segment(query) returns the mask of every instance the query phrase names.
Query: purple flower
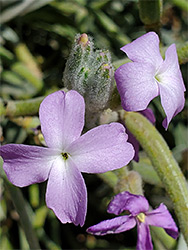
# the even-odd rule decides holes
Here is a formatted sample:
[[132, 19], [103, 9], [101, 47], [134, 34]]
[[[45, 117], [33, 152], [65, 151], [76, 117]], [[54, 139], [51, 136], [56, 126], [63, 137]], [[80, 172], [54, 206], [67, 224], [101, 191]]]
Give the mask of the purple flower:
[[123, 108], [128, 111], [138, 111], [146, 109], [151, 100], [157, 96], [160, 95], [162, 106], [166, 114], [166, 118], [163, 122], [163, 126], [167, 129], [168, 126], [172, 118], [183, 109], [185, 101], [184, 94], [185, 88], [182, 77], [178, 62], [178, 59], [175, 44], [172, 44], [166, 51], [165, 60], [162, 59], [159, 49], [159, 39], [156, 33], [152, 32], [149, 32], [127, 45], [121, 48], [132, 61], [121, 66], [116, 70], [115, 75], [118, 90], [120, 94]]
[[46, 143], [48, 147], [44, 147], [13, 144], [9, 144], [5, 145], [0, 148], [0, 154], [4, 161], [3, 167], [10, 181], [15, 185], [21, 187], [27, 186], [34, 183], [39, 183], [48, 180], [46, 195], [46, 202], [48, 207], [53, 210], [56, 215], [62, 223], [72, 222], [76, 225], [83, 225], [85, 220], [87, 205], [87, 192], [84, 180], [80, 172], [91, 173], [100, 173], [120, 168], [129, 163], [134, 155], [134, 150], [131, 144], [127, 142], [127, 135], [123, 126], [118, 123], [112, 123], [108, 125], [101, 125], [80, 136], [84, 126], [84, 121], [85, 105], [83, 97], [75, 91], [69, 91], [67, 94], [62, 91], [57, 91], [44, 99], [40, 106], [39, 113], [41, 128]]
[[118, 215], [127, 209], [130, 213], [130, 215], [126, 215], [120, 216], [115, 218], [100, 222], [99, 224], [92, 226], [87, 229], [87, 232], [97, 235], [102, 235], [120, 233], [132, 229], [137, 224], [138, 237], [137, 244], [137, 249], [140, 250], [146, 249], [148, 250], [153, 249], [151, 237], [149, 229], [149, 225], [154, 226], [160, 227], [164, 228], [167, 233], [172, 237], [176, 239], [178, 236], [178, 229], [173, 219], [164, 204], [160, 204], [158, 208], [152, 211], [148, 211], [149, 209], [149, 205], [147, 200], [144, 196], [138, 195], [134, 195], [126, 191], [115, 196], [113, 200], [110, 203], [107, 211], [116, 215]]

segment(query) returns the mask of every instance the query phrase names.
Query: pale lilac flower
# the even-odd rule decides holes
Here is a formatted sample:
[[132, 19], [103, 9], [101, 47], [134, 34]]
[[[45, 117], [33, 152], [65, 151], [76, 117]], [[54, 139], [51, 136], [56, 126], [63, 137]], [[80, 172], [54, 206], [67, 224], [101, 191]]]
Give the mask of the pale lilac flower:
[[121, 48], [132, 61], [121, 66], [116, 70], [115, 75], [118, 90], [120, 94], [123, 108], [128, 111], [138, 111], [146, 109], [151, 100], [157, 96], [160, 95], [162, 106], [166, 114], [166, 118], [163, 122], [163, 126], [167, 129], [171, 119], [183, 109], [185, 101], [184, 94], [185, 88], [179, 66], [175, 43], [173, 44], [166, 50], [165, 59], [164, 61], [159, 50], [159, 39], [156, 33], [150, 32]]
[[44, 99], [40, 106], [39, 113], [41, 128], [47, 147], [31, 146], [19, 144], [9, 144], [5, 145], [0, 148], [0, 154], [5, 162], [3, 166], [9, 180], [15, 185], [21, 187], [27, 186], [34, 183], [39, 183], [48, 180], [46, 195], [46, 202], [48, 207], [53, 210], [55, 214], [63, 224], [72, 222], [76, 225], [83, 225], [85, 220], [87, 205], [87, 192], [84, 180], [80, 172], [91, 173], [100, 173], [120, 168], [129, 163], [135, 154], [132, 145], [127, 142], [127, 135], [123, 126], [118, 123], [112, 123], [108, 125], [101, 125], [80, 136], [84, 126], [84, 121], [85, 105], [83, 97], [77, 91], [70, 91], [66, 93], [62, 91], [57, 91]]
[[118, 215], [127, 209], [130, 213], [130, 215], [125, 215], [121, 216], [111, 219], [103, 221], [96, 225], [92, 226], [87, 229], [87, 233], [88, 232], [95, 235], [99, 235], [114, 234], [123, 232], [129, 230], [133, 228], [137, 225], [138, 238], [137, 241], [137, 250], [145, 250], [143, 249], [151, 250], [153, 249], [149, 226], [150, 225], [164, 228], [169, 235], [175, 239], [178, 237], [178, 229], [174, 221], [169, 212], [164, 204], [160, 204], [160, 205], [156, 210], [149, 211], [149, 205], [147, 200], [144, 196], [138, 195], [134, 195], [126, 191], [115, 196], [113, 200], [110, 203], [108, 207], [108, 213], [112, 213]]

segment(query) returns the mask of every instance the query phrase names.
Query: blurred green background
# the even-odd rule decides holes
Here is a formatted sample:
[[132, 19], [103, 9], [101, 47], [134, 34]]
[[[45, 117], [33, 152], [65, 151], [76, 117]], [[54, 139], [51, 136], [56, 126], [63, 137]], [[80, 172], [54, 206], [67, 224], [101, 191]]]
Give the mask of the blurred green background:
[[[110, 50], [115, 68], [119, 63], [119, 59], [126, 59], [125, 55], [120, 48], [143, 34], [148, 30], [154, 30], [153, 26], [144, 25], [140, 18], [139, 5], [137, 0], [32, 0], [0, 0], [1, 9], [0, 64], [1, 79], [0, 90], [1, 97], [0, 102], [0, 108], [5, 109], [8, 102], [18, 100], [25, 100], [42, 96], [64, 87], [62, 80], [63, 72], [76, 33], [87, 33], [93, 37], [96, 48]], [[88, 227], [112, 216], [106, 212], [106, 208], [115, 191], [114, 187], [118, 178], [116, 172], [108, 176], [84, 175], [88, 191], [88, 210], [85, 225], [81, 228], [70, 224], [62, 225], [45, 204], [45, 195], [46, 183], [38, 184], [21, 189], [24, 196], [28, 212], [42, 249], [135, 249], [137, 236], [136, 229], [116, 235], [109, 235], [102, 237], [96, 237], [85, 233]], [[188, 56], [188, 5], [186, 0], [168, 0], [163, 2], [159, 29], [163, 46], [162, 51], [172, 43], [176, 43], [178, 48], [183, 48], [180, 52], [185, 54], [180, 60], [185, 86], [188, 80], [187, 68]], [[9, 185], [4, 178], [0, 178], [0, 195], [1, 199], [0, 214], [0, 249], [30, 249], [20, 222], [19, 216], [15, 209], [11, 196], [11, 192], [8, 188]], [[187, 112], [188, 106], [187, 97], [184, 110], [173, 119], [167, 132], [164, 130], [161, 124], [164, 117], [161, 108], [159, 99], [157, 97], [150, 105], [156, 115], [156, 126], [167, 142], [186, 177], [187, 176], [188, 166], [188, 145]], [[0, 140], [2, 144], [11, 143], [39, 144], [38, 131], [32, 129], [40, 124], [36, 113], [31, 116], [19, 116], [1, 115]], [[132, 163], [130, 168], [139, 172], [143, 178], [145, 194], [153, 208], [163, 201], [175, 217], [171, 203], [145, 154], [140, 152], [140, 163]], [[155, 249], [177, 249], [182, 250], [182, 238], [180, 237], [178, 244], [165, 236], [161, 239], [152, 230]]]

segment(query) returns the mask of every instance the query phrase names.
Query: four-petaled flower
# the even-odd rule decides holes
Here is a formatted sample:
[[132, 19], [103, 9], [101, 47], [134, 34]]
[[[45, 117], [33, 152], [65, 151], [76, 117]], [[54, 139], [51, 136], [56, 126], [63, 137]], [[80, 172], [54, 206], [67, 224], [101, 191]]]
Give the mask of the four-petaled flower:
[[171, 119], [183, 109], [185, 101], [184, 94], [185, 88], [182, 77], [178, 62], [178, 59], [175, 44], [172, 44], [166, 51], [165, 60], [162, 59], [159, 49], [159, 39], [156, 33], [150, 32], [129, 43], [120, 49], [125, 52], [132, 62], [124, 64], [117, 69], [115, 73], [115, 76], [117, 87], [121, 97], [121, 102], [124, 109], [128, 111], [138, 111], [146, 109], [151, 100], [157, 96], [160, 95], [162, 106], [166, 114], [166, 117], [163, 122], [163, 126], [167, 129]]
[[148, 202], [144, 196], [139, 195], [135, 195], [125, 191], [115, 196], [113, 200], [110, 203], [108, 207], [108, 212], [117, 215], [121, 214], [123, 211], [128, 210], [130, 213], [130, 215], [126, 215], [120, 216], [115, 218], [100, 222], [99, 224], [92, 226], [87, 229], [87, 233], [88, 232], [95, 235], [104, 235], [109, 234], [120, 233], [132, 229], [137, 224], [138, 237], [137, 244], [137, 249], [140, 250], [146, 249], [149, 250], [153, 249], [150, 232], [149, 229], [149, 225], [160, 227], [164, 228], [167, 233], [172, 237], [176, 239], [178, 236], [178, 229], [174, 221], [169, 212], [164, 204], [160, 204], [158, 208], [152, 211], [149, 211], [149, 206]]
[[48, 180], [47, 186], [46, 199], [47, 206], [52, 209], [62, 223], [72, 222], [76, 225], [83, 225], [85, 220], [87, 205], [87, 193], [85, 184], [81, 172], [90, 173], [100, 173], [120, 168], [129, 163], [134, 155], [134, 150], [131, 144], [126, 141], [128, 137], [123, 126], [118, 123], [113, 123], [99, 126], [80, 136], [84, 126], [85, 103], [83, 98], [77, 91], [70, 91], [66, 93], [62, 91], [57, 91], [44, 99], [40, 106], [39, 113], [41, 128], [46, 143], [48, 147], [31, 146], [19, 144], [9, 144], [5, 145], [0, 148], [0, 154], [5, 162], [3, 166], [9, 180], [15, 185], [21, 187], [27, 186], [34, 183], [39, 183]]

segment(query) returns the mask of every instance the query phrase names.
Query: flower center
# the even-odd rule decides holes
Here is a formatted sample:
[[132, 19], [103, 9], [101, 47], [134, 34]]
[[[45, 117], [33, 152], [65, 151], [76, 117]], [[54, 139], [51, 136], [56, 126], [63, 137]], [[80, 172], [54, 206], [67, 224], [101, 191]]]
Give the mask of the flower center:
[[68, 154], [66, 153], [61, 153], [62, 156], [64, 160], [67, 160], [68, 158]]
[[157, 82], [161, 83], [162, 81], [160, 74], [156, 74], [155, 77], [155, 78], [157, 81]]
[[137, 215], [138, 220], [141, 222], [145, 222], [145, 217], [146, 217], [144, 213], [141, 213]]

